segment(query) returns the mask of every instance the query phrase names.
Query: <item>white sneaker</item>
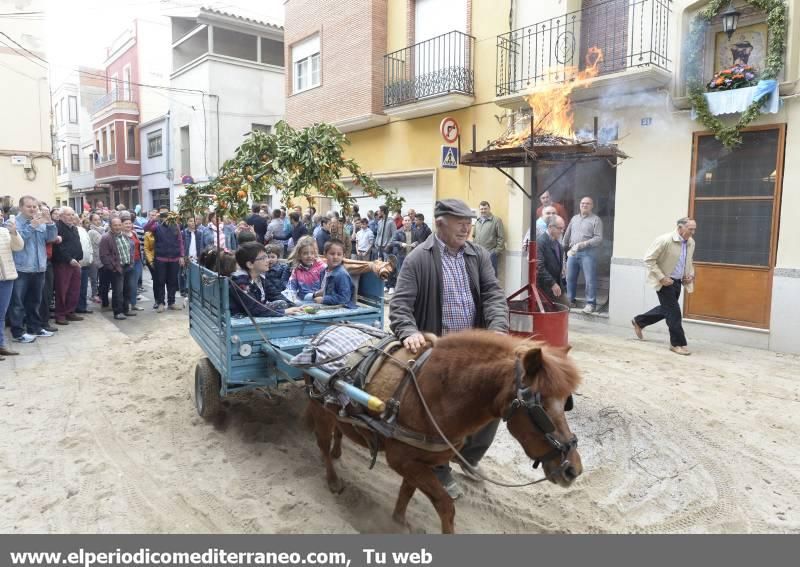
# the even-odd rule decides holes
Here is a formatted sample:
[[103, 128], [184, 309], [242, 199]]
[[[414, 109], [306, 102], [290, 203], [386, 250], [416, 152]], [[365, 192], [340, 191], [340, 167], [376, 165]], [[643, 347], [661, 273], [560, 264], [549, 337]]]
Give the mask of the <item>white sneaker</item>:
[[36, 336], [43, 337], [50, 337], [54, 336], [55, 332], [48, 331], [45, 329], [41, 329], [37, 334]]
[[12, 340], [16, 342], [23, 343], [31, 343], [35, 341], [36, 340], [36, 336], [29, 334], [25, 333], [19, 337], [12, 337]]
[[464, 464], [460, 462], [462, 474], [470, 480], [474, 482], [480, 483], [484, 482], [486, 475], [483, 469], [480, 465], [473, 465], [469, 467]]
[[586, 314], [590, 314], [594, 312], [595, 311], [595, 307], [593, 305], [589, 304], [587, 304], [582, 311]]
[[389, 295], [393, 295], [395, 293], [395, 289], [396, 288], [393, 287], [389, 288], [388, 293]]

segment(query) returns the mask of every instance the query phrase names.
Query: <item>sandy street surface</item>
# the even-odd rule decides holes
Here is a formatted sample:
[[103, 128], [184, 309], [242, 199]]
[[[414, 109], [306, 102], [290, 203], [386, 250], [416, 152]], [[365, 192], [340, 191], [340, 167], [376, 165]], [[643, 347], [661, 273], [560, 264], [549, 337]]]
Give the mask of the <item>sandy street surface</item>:
[[[336, 497], [327, 490], [316, 444], [302, 425], [303, 391], [287, 389], [274, 399], [252, 396], [234, 402], [223, 422], [214, 427], [197, 416], [192, 399], [194, 365], [202, 353], [188, 334], [186, 311], [155, 315], [149, 302], [136, 320], [115, 322], [100, 312], [32, 345], [18, 345], [24, 355], [0, 363], [0, 532], [95, 533], [337, 533], [398, 531], [390, 517], [400, 480], [382, 461], [370, 472], [367, 453], [346, 443], [338, 469], [348, 488]], [[569, 491], [547, 484], [525, 489], [509, 489], [465, 483], [466, 496], [457, 502], [456, 530], [469, 533], [614, 532], [800, 532], [800, 357], [719, 344], [691, 341], [692, 357], [680, 357], [667, 352], [665, 335], [652, 333], [644, 343], [603, 325], [578, 327], [571, 330], [572, 352], [585, 376], [569, 422], [579, 438], [585, 473]], [[503, 426], [484, 463], [489, 472], [512, 482], [539, 476]], [[438, 533], [440, 524], [429, 501], [418, 493], [409, 506], [409, 520], [417, 531]]]

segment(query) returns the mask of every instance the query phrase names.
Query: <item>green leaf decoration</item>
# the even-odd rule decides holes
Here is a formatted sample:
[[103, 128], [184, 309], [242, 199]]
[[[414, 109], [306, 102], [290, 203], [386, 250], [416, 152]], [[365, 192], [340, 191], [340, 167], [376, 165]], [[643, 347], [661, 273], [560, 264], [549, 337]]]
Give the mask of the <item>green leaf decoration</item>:
[[[689, 34], [686, 51], [684, 57], [688, 87], [688, 97], [702, 123], [715, 134], [716, 138], [727, 148], [733, 148], [742, 142], [741, 130], [745, 128], [759, 116], [761, 107], [769, 95], [767, 94], [752, 102], [740, 116], [738, 121], [733, 126], [725, 126], [720, 119], [710, 113], [704, 93], [707, 82], [703, 78], [703, 45], [710, 21], [722, 8], [728, 4], [728, 0], [713, 0], [693, 18], [689, 25]], [[765, 67], [760, 76], [761, 80], [776, 79], [783, 69], [787, 28], [787, 9], [784, 0], [748, 0], [747, 3], [766, 13], [769, 38], [769, 43]]]

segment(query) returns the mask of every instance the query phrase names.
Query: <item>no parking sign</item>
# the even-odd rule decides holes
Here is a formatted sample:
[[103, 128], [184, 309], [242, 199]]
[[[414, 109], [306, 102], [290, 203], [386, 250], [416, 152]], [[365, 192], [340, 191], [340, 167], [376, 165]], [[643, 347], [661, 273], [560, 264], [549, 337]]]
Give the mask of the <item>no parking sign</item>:
[[440, 124], [440, 132], [446, 143], [451, 144], [457, 140], [459, 136], [459, 126], [456, 120], [451, 117], [445, 117]]

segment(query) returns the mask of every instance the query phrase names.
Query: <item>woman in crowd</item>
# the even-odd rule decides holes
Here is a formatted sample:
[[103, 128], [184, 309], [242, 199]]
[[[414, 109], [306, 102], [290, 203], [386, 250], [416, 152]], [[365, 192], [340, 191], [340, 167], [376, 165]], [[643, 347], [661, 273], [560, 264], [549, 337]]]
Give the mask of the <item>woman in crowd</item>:
[[0, 361], [4, 360], [6, 356], [10, 356], [20, 354], [7, 347], [4, 330], [6, 314], [11, 300], [14, 283], [18, 276], [12, 252], [17, 252], [23, 250], [25, 244], [21, 236], [17, 233], [15, 219], [9, 218], [4, 227], [0, 225]]

